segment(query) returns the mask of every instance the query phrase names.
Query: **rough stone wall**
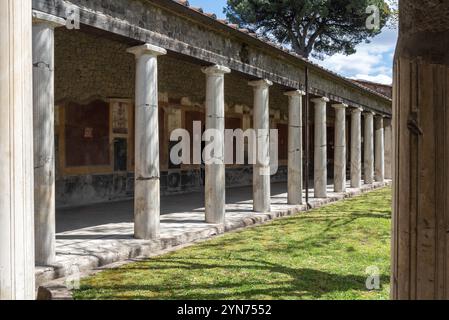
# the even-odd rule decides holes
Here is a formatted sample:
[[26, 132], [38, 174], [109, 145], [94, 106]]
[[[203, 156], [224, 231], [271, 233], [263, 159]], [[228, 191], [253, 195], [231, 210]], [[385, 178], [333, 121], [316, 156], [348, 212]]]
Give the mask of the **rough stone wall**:
[[[225, 38], [204, 25], [192, 22], [184, 17], [173, 14], [167, 14], [167, 11], [147, 1], [137, 0], [114, 0], [102, 1], [80, 0], [71, 0], [70, 2], [81, 7], [93, 12], [100, 12], [104, 15], [110, 16], [129, 23], [136, 26], [157, 32], [164, 30], [163, 34], [176, 39], [179, 43], [188, 44], [193, 47], [200, 48], [206, 52], [212, 52], [229, 59], [246, 63], [253, 66], [265, 66], [265, 70], [274, 74], [284, 75], [283, 77], [297, 80], [297, 75], [292, 65], [287, 63], [274, 65], [271, 61], [271, 54], [262, 53], [258, 50], [246, 45], [237, 39]], [[35, 1], [35, 7], [39, 2], [44, 4], [49, 1]], [[168, 46], [167, 42], [164, 47]], [[200, 53], [201, 49], [196, 52]]]
[[[56, 103], [68, 100], [83, 102], [96, 97], [107, 98], [134, 98], [135, 66], [134, 57], [125, 51], [130, 45], [92, 34], [60, 28], [55, 31], [55, 99]], [[204, 104], [206, 79], [201, 70], [202, 65], [190, 63], [169, 55], [159, 57], [159, 92], [168, 94], [169, 101], [173, 101], [188, 97], [192, 103]], [[248, 84], [249, 79], [244, 77], [240, 74], [231, 74], [226, 76], [225, 85], [225, 103], [231, 106], [237, 104], [251, 107], [253, 102], [253, 90]], [[280, 86], [274, 85], [270, 91], [270, 109], [281, 109], [287, 113], [288, 100]]]
[[426, 0], [424, 5], [419, 1], [410, 0], [406, 1], [402, 0], [399, 4], [400, 8], [399, 12], [400, 16], [399, 40], [396, 52], [396, 56], [408, 57], [413, 59], [417, 57], [432, 63], [449, 65], [449, 39], [448, 35], [449, 29], [448, 23], [449, 11], [449, 2], [446, 0]]
[[134, 96], [135, 66], [134, 57], [126, 52], [128, 45], [113, 41], [94, 35], [84, 33], [77, 31], [70, 31], [64, 28], [58, 28], [55, 33], [55, 99], [56, 103], [66, 100], [73, 100], [79, 102], [83, 102], [94, 97], [99, 96], [104, 98], [113, 97], [130, 98]]
[[449, 6], [446, 0], [425, 0], [426, 4], [424, 7], [421, 1], [400, 1], [400, 25], [402, 34], [412, 34], [420, 32], [443, 32], [448, 30], [448, 24], [447, 20], [449, 16]]

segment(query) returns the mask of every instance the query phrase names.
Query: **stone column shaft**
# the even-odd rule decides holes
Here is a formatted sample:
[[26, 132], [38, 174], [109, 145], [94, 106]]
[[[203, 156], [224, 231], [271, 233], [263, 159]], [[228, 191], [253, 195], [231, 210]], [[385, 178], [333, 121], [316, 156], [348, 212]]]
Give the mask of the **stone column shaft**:
[[349, 105], [343, 104], [334, 104], [333, 106], [335, 109], [335, 143], [334, 166], [334, 192], [346, 192], [346, 110]]
[[298, 205], [303, 204], [303, 159], [302, 161], [303, 153], [303, 139], [302, 132], [303, 128], [302, 109], [302, 98], [305, 94], [305, 92], [298, 90], [285, 93], [289, 98], [289, 124], [288, 143], [289, 147], [288, 162], [288, 203], [292, 205]]
[[55, 175], [54, 110], [54, 28], [63, 24], [63, 20], [58, 18], [41, 14], [41, 19], [33, 17], [33, 97], [34, 133], [34, 193], [35, 215], [35, 261], [37, 265], [44, 266], [53, 264], [55, 260], [55, 241]]
[[224, 86], [224, 75], [231, 72], [229, 68], [217, 65], [208, 68], [204, 68], [203, 71], [206, 75], [206, 129], [209, 130], [213, 129], [217, 133], [214, 137], [213, 145], [215, 153], [212, 159], [206, 159], [205, 180], [205, 206], [206, 222], [214, 224], [225, 224], [225, 170], [224, 153], [225, 109]]
[[361, 114], [363, 110], [360, 108], [356, 108], [352, 110], [351, 123], [351, 188], [361, 188], [361, 126]]
[[366, 112], [364, 115], [365, 124], [364, 137], [364, 180], [365, 184], [374, 184], [374, 112]]
[[376, 130], [375, 139], [375, 181], [380, 182], [384, 182], [384, 134], [383, 121], [383, 117], [378, 116], [375, 120], [375, 132]]
[[394, 299], [403, 300], [449, 300], [449, 151], [449, 58], [448, 41], [449, 27], [448, 23], [449, 1], [434, 1], [408, 0], [400, 1], [399, 20], [399, 38], [395, 55], [393, 97], [393, 123], [392, 128], [394, 133], [393, 158], [395, 162], [393, 184], [393, 229], [391, 294]]
[[392, 122], [391, 119], [384, 119], [384, 133], [385, 157], [384, 161], [385, 165], [385, 178], [391, 180], [393, 177], [393, 161], [392, 157], [393, 147]]
[[34, 229], [33, 144], [32, 47], [32, 33], [31, 0], [1, 0], [0, 5], [0, 154], [0, 300], [31, 300], [35, 298], [35, 288]]
[[272, 84], [272, 82], [267, 80], [261, 80], [249, 82], [250, 86], [254, 87], [254, 129], [256, 130], [257, 142], [257, 159], [253, 171], [253, 187], [254, 211], [263, 213], [271, 211], [270, 159], [270, 130], [269, 99], [269, 88]]
[[148, 44], [131, 48], [127, 50], [136, 56], [136, 82], [135, 105], [136, 110], [135, 135], [135, 219], [135, 237], [138, 239], [158, 239], [160, 235], [160, 177], [159, 142], [158, 107], [158, 81], [157, 56], [166, 54], [166, 50]]
[[314, 154], [314, 192], [315, 198], [327, 198], [327, 138], [326, 109], [326, 105], [329, 99], [325, 97], [321, 98], [314, 99], [310, 100], [315, 104], [315, 116], [314, 123], [315, 121]]

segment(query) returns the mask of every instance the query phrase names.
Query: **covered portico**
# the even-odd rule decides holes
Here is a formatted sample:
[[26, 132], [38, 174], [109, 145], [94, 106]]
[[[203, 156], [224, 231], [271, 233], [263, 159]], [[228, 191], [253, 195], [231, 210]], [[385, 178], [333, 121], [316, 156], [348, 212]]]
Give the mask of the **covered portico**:
[[[285, 215], [303, 211], [309, 206], [317, 206], [384, 185], [385, 146], [392, 143], [385, 140], [383, 118], [391, 116], [389, 99], [311, 64], [298, 57], [231, 26], [225, 26], [237, 32], [246, 49], [248, 57], [241, 51], [228, 52], [228, 59], [212, 50], [207, 43], [189, 43], [179, 35], [170, 37], [170, 29], [154, 35], [148, 31], [130, 36], [129, 29], [138, 28], [128, 24], [110, 28], [120, 18], [119, 13], [111, 12], [107, 22], [91, 18], [90, 11], [80, 5], [82, 30], [65, 30], [62, 12], [66, 2], [35, 1], [33, 17], [33, 93], [34, 125], [27, 119], [34, 132], [34, 181], [24, 173], [34, 188], [34, 219], [29, 207], [22, 208], [28, 220], [14, 232], [22, 232], [34, 226], [35, 236], [27, 240], [28, 250], [35, 246], [38, 283], [126, 258], [149, 254], [155, 250], [201, 239], [214, 234]], [[207, 129], [257, 129], [264, 133], [257, 136], [257, 149], [261, 155], [254, 165], [239, 166], [225, 165], [222, 155], [212, 164], [206, 164], [203, 177], [199, 166], [179, 166], [170, 162], [170, 133], [179, 127], [191, 131], [195, 120], [202, 120]], [[366, 137], [372, 137], [371, 147], [365, 149], [365, 161], [372, 161], [376, 180], [363, 185], [362, 144], [362, 113], [375, 114], [375, 125], [365, 127]], [[279, 169], [277, 175], [270, 176], [270, 150], [278, 148], [279, 152]], [[171, 7], [165, 11], [157, 11], [149, 4], [144, 13], [171, 16], [173, 8], [184, 12], [184, 7]], [[22, 297], [25, 292], [15, 293], [1, 286], [2, 298]], [[280, 138], [277, 144], [269, 138], [268, 129], [278, 129]], [[210, 33], [218, 41], [227, 37], [211, 27]], [[221, 30], [221, 23], [209, 17], [211, 25]], [[14, 278], [14, 270], [9, 270], [8, 281], [22, 281]], [[10, 257], [2, 257], [0, 267], [9, 262]], [[33, 195], [24, 194], [29, 206]], [[199, 19], [207, 18], [190, 10]], [[25, 297], [34, 298], [29, 289]], [[285, 57], [278, 61], [276, 54], [281, 54]], [[9, 230], [10, 223], [0, 226]], [[279, 69], [280, 62], [285, 63], [285, 68]], [[18, 154], [17, 162], [26, 156]], [[55, 209], [70, 205], [71, 209]], [[33, 170], [32, 161], [26, 169]], [[182, 19], [176, 23], [186, 26]], [[110, 204], [92, 204], [106, 201]], [[27, 281], [33, 278], [29, 271]], [[133, 200], [116, 202], [124, 198]], [[263, 50], [274, 50], [275, 54]]]

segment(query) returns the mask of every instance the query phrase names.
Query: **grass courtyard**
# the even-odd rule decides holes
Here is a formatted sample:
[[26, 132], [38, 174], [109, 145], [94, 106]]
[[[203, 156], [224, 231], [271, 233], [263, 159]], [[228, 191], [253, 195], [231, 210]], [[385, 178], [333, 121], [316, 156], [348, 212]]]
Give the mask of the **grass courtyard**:
[[[169, 254], [102, 272], [82, 280], [80, 289], [74, 292], [74, 299], [230, 299], [234, 300], [253, 299], [389, 299], [391, 201], [391, 188], [386, 188], [292, 217], [279, 220], [263, 225], [228, 234]], [[366, 268], [376, 266], [380, 271], [380, 290], [366, 290]]]

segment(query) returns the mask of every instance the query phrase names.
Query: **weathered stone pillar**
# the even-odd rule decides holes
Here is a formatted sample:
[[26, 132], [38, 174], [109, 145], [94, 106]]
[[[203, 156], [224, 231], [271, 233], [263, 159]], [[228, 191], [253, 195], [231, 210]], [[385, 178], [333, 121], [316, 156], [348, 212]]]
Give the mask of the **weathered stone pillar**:
[[317, 198], [327, 198], [327, 137], [326, 114], [326, 105], [329, 100], [327, 97], [323, 97], [310, 100], [315, 104], [315, 117], [314, 124], [315, 122], [314, 153], [314, 196]]
[[369, 111], [364, 114], [365, 129], [364, 132], [364, 180], [365, 184], [374, 184], [374, 112]]
[[351, 121], [351, 188], [360, 188], [361, 186], [361, 151], [361, 114], [363, 110], [362, 108], [355, 108], [352, 110]]
[[145, 45], [134, 47], [127, 50], [136, 56], [136, 81], [135, 106], [136, 110], [135, 133], [135, 219], [135, 237], [138, 239], [158, 239], [160, 235], [160, 177], [159, 142], [158, 107], [158, 81], [157, 56], [166, 54], [166, 50], [146, 43]]
[[384, 133], [383, 120], [383, 116], [376, 116], [375, 119], [375, 176], [375, 181], [383, 183], [385, 178], [384, 177]]
[[45, 266], [53, 264], [55, 259], [55, 169], [54, 116], [54, 28], [63, 24], [63, 20], [43, 14], [39, 17], [33, 17], [33, 104], [34, 126], [34, 194], [35, 216], [35, 261], [37, 265]]
[[292, 205], [298, 205], [303, 204], [303, 161], [302, 159], [303, 153], [302, 149], [303, 145], [303, 137], [302, 132], [303, 128], [302, 109], [302, 98], [305, 94], [305, 92], [298, 90], [285, 93], [289, 98], [289, 125], [288, 142], [289, 146], [288, 163], [288, 203]]
[[232, 72], [229, 68], [217, 65], [210, 67], [204, 68], [203, 71], [206, 75], [206, 129], [215, 131], [214, 140], [210, 143], [213, 143], [215, 152], [210, 159], [206, 159], [205, 180], [205, 208], [206, 222], [213, 224], [224, 224], [225, 220], [225, 176], [224, 147], [225, 115], [224, 78], [224, 74]]
[[384, 124], [385, 156], [384, 162], [385, 164], [385, 178], [391, 180], [393, 176], [392, 172], [393, 172], [392, 146], [393, 142], [392, 129], [392, 123], [391, 119], [385, 118], [384, 120]]
[[346, 192], [346, 110], [349, 105], [343, 104], [334, 104], [333, 106], [335, 109], [335, 143], [334, 166], [334, 192]]
[[0, 300], [31, 300], [35, 298], [34, 249], [34, 225], [33, 148], [32, 45], [32, 31], [31, 0], [1, 0], [0, 5], [0, 154]]
[[394, 145], [393, 159], [395, 163], [393, 180], [394, 184], [392, 270], [392, 298], [397, 299], [449, 299], [449, 192], [449, 93], [449, 27], [448, 23], [449, 1], [431, 1], [409, 0], [400, 2], [400, 35], [395, 57], [394, 88], [394, 115], [393, 119]]
[[254, 211], [263, 213], [271, 211], [270, 161], [270, 136], [269, 97], [269, 88], [272, 84], [272, 82], [267, 80], [260, 80], [249, 82], [250, 86], [254, 87], [254, 128], [257, 132], [257, 159], [253, 171], [253, 193]]

